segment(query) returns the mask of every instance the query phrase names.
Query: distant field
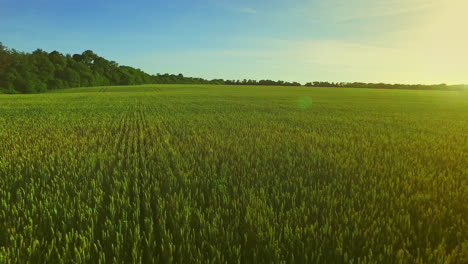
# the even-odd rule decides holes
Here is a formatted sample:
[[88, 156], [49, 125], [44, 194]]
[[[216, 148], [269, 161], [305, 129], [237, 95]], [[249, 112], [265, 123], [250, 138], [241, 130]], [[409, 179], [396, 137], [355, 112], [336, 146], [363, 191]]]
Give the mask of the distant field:
[[468, 263], [468, 91], [420, 91], [289, 87], [178, 85], [149, 85], [145, 86], [79, 88], [38, 95], [0, 95], [0, 263], [172, 263]]

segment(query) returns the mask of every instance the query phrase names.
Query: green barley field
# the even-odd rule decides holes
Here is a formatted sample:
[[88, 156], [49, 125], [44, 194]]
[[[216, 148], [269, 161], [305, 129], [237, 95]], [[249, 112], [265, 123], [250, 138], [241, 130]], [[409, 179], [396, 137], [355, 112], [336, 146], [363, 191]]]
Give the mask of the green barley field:
[[144, 86], [79, 88], [38, 95], [0, 95], [0, 263], [461, 263], [468, 263], [468, 91], [430, 91], [285, 87], [185, 85], [148, 85]]

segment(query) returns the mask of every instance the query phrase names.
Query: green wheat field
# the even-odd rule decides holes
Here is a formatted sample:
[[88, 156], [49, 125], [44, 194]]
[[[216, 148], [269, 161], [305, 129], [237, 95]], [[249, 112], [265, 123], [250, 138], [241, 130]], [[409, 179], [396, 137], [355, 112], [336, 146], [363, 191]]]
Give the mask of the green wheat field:
[[0, 95], [0, 263], [468, 263], [468, 91], [432, 91], [291, 87], [191, 85], [147, 85], [143, 86], [80, 88], [35, 95]]

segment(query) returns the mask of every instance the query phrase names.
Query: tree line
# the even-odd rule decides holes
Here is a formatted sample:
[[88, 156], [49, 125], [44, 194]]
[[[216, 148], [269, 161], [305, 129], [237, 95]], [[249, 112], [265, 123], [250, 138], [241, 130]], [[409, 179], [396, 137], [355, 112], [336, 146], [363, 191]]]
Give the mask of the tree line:
[[[297, 82], [291, 82], [267, 80], [228, 80], [218, 79], [208, 80], [201, 78], [186, 77], [181, 74], [161, 74], [151, 75], [133, 67], [120, 65], [114, 61], [110, 61], [99, 56], [89, 49], [80, 54], [66, 55], [56, 51], [48, 52], [38, 49], [30, 53], [21, 52], [5, 47], [0, 41], [0, 92], [9, 93], [38, 93], [50, 90], [78, 87], [117, 85], [162, 84], [214, 84], [237, 85], [260, 85], [283, 86], [302, 86]], [[349, 83], [309, 82], [304, 86], [317, 87], [332, 87], [402, 89], [459, 89], [467, 86], [448, 86], [444, 84], [436, 85], [414, 85], [374, 83]]]
[[90, 50], [85, 51], [81, 54], [76, 54], [72, 55], [68, 54], [64, 55], [56, 51], [48, 52], [38, 49], [31, 53], [20, 52], [13, 49], [9, 49], [0, 43], [0, 91], [8, 93], [35, 93], [44, 92], [48, 90], [63, 89], [67, 88], [112, 85], [132, 85], [162, 83], [167, 84], [224, 84], [223, 80], [214, 80], [210, 81], [199, 78], [186, 77], [181, 74], [176, 75], [172, 74], [165, 74], [149, 75], [141, 70], [127, 66], [119, 65], [114, 61], [110, 61], [99, 56]]
[[290, 82], [284, 81], [278, 80], [280, 81], [266, 80], [258, 80], [260, 81], [254, 80], [249, 80], [245, 79], [243, 80], [226, 80], [225, 79], [224, 84], [229, 85], [253, 85], [272, 86], [301, 86], [301, 84], [297, 82]]
[[303, 86], [310, 87], [327, 87], [350, 88], [363, 88], [386, 89], [402, 89], [425, 90], [457, 90], [464, 89], [468, 88], [468, 85], [448, 85], [443, 83], [441, 84], [428, 85], [418, 84], [398, 84], [376, 83], [352, 82], [319, 82], [308, 82]]

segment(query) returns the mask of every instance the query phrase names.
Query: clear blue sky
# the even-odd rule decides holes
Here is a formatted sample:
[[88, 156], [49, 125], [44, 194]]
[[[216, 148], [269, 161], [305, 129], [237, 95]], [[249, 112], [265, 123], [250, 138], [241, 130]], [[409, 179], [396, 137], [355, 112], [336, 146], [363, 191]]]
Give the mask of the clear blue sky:
[[181, 73], [185, 75], [209, 78], [242, 79], [279, 79], [304, 82], [317, 80], [422, 83], [468, 83], [468, 38], [464, 28], [468, 23], [465, 16], [468, 5], [462, 0], [239, 0], [170, 0], [162, 1], [139, 0], [133, 1], [73, 0], [0, 0], [0, 41], [9, 47], [22, 51], [32, 51], [39, 48], [49, 51], [57, 50], [63, 53], [80, 53], [88, 48], [106, 58], [141, 69], [149, 73]]

